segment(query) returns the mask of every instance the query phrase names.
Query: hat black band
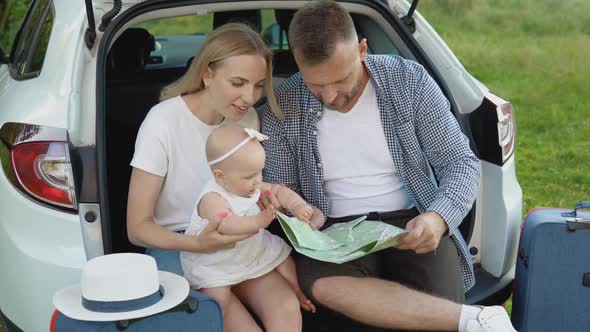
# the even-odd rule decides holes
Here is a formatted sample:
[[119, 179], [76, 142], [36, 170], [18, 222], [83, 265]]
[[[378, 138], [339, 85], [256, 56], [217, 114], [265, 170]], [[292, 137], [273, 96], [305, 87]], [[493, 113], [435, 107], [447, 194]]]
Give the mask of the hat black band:
[[125, 312], [143, 309], [153, 305], [162, 299], [164, 294], [164, 290], [161, 285], [158, 290], [152, 294], [138, 299], [119, 301], [102, 301], [90, 300], [83, 297], [81, 300], [82, 306], [88, 310], [95, 312], [111, 313], [118, 312]]

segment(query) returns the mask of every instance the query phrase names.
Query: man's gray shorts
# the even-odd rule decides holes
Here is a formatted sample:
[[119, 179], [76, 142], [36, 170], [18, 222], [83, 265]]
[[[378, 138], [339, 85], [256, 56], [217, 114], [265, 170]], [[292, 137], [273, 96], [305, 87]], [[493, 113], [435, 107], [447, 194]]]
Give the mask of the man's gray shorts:
[[[417, 254], [413, 251], [390, 248], [377, 252], [343, 264], [330, 263], [314, 260], [302, 255], [296, 255], [297, 271], [300, 284], [304, 292], [314, 300], [311, 290], [312, 285], [317, 279], [334, 276], [373, 277], [396, 281], [411, 288], [451, 300], [458, 303], [464, 303], [464, 289], [461, 275], [459, 255], [456, 247], [451, 238], [442, 238], [436, 251], [424, 254]], [[367, 220], [379, 220], [404, 229], [407, 222], [419, 214], [418, 209], [411, 209], [380, 213], [371, 213]], [[352, 216], [338, 219], [328, 218], [322, 229], [327, 227], [336, 222], [342, 222], [354, 219], [359, 216]], [[315, 303], [319, 303], [316, 299]]]

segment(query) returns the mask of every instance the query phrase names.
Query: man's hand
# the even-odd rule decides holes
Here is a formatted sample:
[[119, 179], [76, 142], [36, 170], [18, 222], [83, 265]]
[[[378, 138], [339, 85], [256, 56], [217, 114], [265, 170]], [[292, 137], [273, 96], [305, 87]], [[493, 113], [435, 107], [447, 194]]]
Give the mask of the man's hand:
[[314, 208], [312, 216], [309, 224], [312, 229], [317, 229], [324, 225], [325, 219], [325, 218], [322, 212], [318, 208]]
[[405, 234], [400, 240], [396, 247], [397, 249], [404, 250], [413, 250], [418, 254], [422, 254], [430, 252], [437, 248], [444, 233], [447, 231], [448, 227], [443, 218], [438, 213], [431, 211], [429, 211], [414, 218], [407, 223], [406, 228], [409, 233]]

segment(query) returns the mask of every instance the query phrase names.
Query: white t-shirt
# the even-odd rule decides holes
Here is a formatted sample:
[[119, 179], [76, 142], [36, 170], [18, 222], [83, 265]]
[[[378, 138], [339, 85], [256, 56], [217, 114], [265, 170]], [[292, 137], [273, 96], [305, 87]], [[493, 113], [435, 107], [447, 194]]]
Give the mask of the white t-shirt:
[[[211, 172], [207, 164], [205, 153], [205, 144], [210, 133], [220, 125], [208, 125], [199, 120], [190, 110], [182, 98], [178, 96], [159, 103], [151, 109], [141, 125], [135, 144], [135, 150], [131, 166], [165, 178], [160, 194], [156, 203], [154, 216], [157, 224], [174, 231], [186, 229], [190, 221], [194, 205], [201, 191], [212, 176]], [[256, 113], [252, 108], [240, 122], [243, 126], [258, 129], [259, 125]]]
[[324, 108], [321, 120], [317, 123], [318, 133], [318, 142], [324, 175], [324, 190], [331, 203], [328, 215], [333, 218], [377, 212], [391, 211], [409, 208], [413, 205], [397, 171], [387, 145], [378, 107], [375, 89], [370, 79], [360, 98], [351, 110], [346, 113], [342, 113]]

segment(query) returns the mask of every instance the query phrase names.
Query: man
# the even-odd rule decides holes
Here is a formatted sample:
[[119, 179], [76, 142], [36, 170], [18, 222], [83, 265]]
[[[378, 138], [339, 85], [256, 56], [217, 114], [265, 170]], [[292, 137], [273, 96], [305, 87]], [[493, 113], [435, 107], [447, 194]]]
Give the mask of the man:
[[312, 1], [296, 13], [289, 27], [289, 43], [300, 72], [291, 77], [277, 89], [276, 96], [284, 115], [283, 119], [276, 118], [268, 107], [261, 112], [261, 129], [272, 138], [264, 143], [267, 158], [264, 176], [266, 181], [285, 184], [328, 215], [326, 225], [365, 215], [404, 228], [409, 232], [395, 249], [387, 249], [341, 265], [317, 261], [301, 256], [296, 263], [303, 290], [319, 303], [362, 323], [390, 329], [482, 331], [514, 331], [505, 310], [500, 307], [478, 307], [462, 305], [464, 294], [475, 283], [471, 259], [458, 229], [460, 223], [470, 209], [477, 193], [480, 173], [479, 164], [450, 110], [449, 102], [422, 66], [396, 56], [367, 54], [367, 42], [363, 38], [359, 43], [351, 16], [337, 3], [327, 0]]

